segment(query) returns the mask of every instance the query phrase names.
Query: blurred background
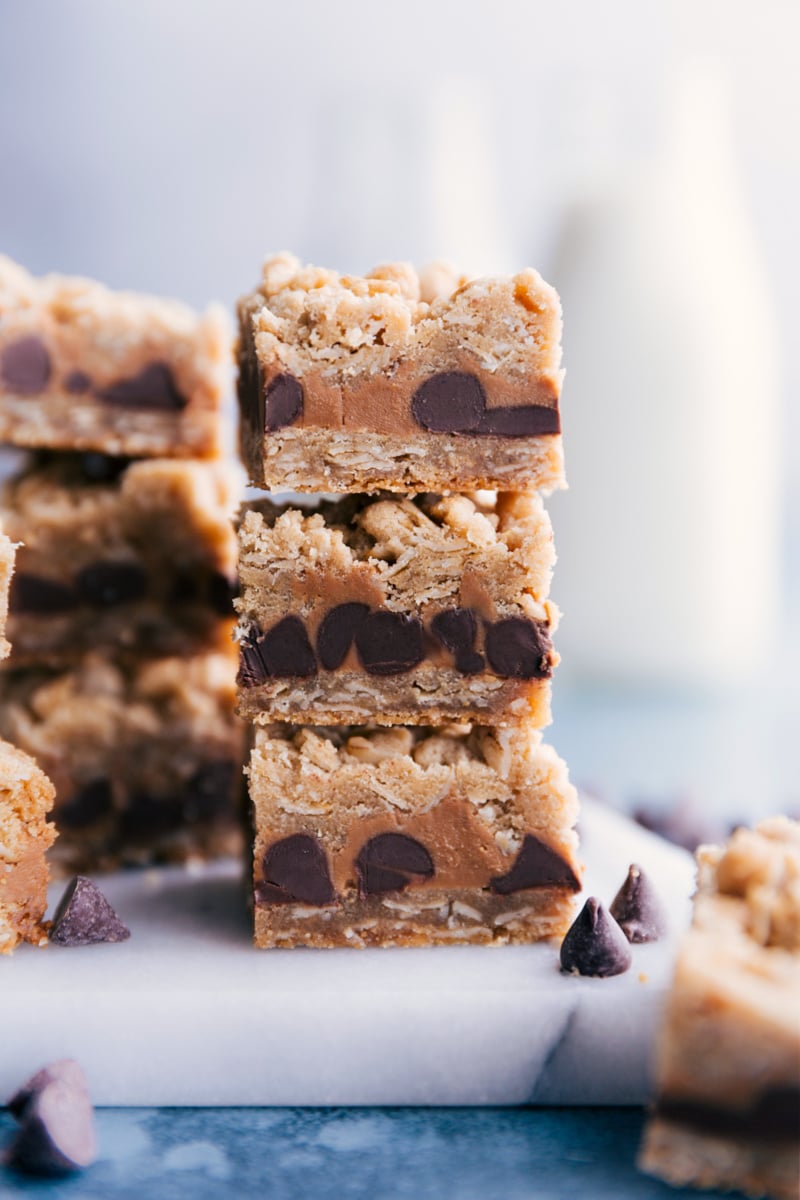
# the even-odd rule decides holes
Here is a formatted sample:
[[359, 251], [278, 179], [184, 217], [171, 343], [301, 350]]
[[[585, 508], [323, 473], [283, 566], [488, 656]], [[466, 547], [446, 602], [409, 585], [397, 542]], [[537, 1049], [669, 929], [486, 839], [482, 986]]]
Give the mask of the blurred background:
[[788, 0], [703, 0], [543, 3], [539, 0], [408, 0], [403, 4], [251, 0], [5, 0], [0, 11], [0, 249], [33, 270], [87, 274], [113, 285], [175, 295], [197, 305], [234, 299], [254, 284], [266, 252], [286, 248], [309, 260], [355, 273], [385, 260], [447, 258], [470, 272], [502, 272], [533, 264], [560, 289], [565, 309], [565, 435], [570, 491], [551, 501], [559, 555], [553, 595], [563, 610], [552, 738], [579, 784], [622, 807], [687, 813], [712, 831], [755, 813], [800, 810], [796, 740], [800, 727], [800, 360], [791, 350], [800, 316], [797, 214], [800, 209], [800, 88], [796, 63], [800, 7]]

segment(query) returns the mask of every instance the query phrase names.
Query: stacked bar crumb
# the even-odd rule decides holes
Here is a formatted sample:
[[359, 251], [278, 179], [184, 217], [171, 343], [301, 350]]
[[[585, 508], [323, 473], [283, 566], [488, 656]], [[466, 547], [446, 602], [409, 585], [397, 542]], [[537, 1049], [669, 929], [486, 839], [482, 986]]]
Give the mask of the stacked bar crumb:
[[557, 296], [533, 270], [508, 279], [466, 280], [438, 267], [420, 276], [406, 264], [390, 264], [363, 278], [338, 276], [281, 255], [266, 261], [260, 287], [240, 304], [239, 381], [243, 458], [252, 483], [276, 492], [318, 493], [302, 500], [271, 496], [246, 505], [239, 530], [239, 713], [251, 723], [252, 750], [248, 771], [254, 842], [253, 881], [256, 944], [261, 947], [403, 945], [524, 942], [564, 933], [580, 883], [576, 837], [577, 799], [562, 762], [540, 737], [550, 717], [550, 678], [559, 659], [551, 641], [559, 613], [548, 597], [554, 557], [552, 530], [539, 493], [563, 484], [560, 426], [560, 309]]
[[19, 549], [9, 599], [8, 630], [13, 650], [0, 675], [0, 733], [33, 756], [56, 784], [54, 819], [60, 835], [54, 855], [63, 868], [93, 869], [228, 851], [237, 845], [242, 732], [234, 713], [236, 656], [231, 640], [236, 572], [236, 541], [231, 522], [241, 491], [241, 467], [224, 460], [222, 405], [228, 371], [229, 343], [224, 316], [213, 310], [201, 317], [177, 302], [117, 292], [86, 280], [49, 276], [39, 280], [0, 257], [0, 441], [16, 449], [16, 462], [0, 493], [0, 522]]
[[794, 1200], [800, 1193], [800, 824], [781, 816], [761, 823], [755, 830], [738, 829], [725, 847], [705, 846], [698, 851], [699, 878], [692, 926], [681, 945], [658, 1048], [656, 1106], [645, 1135], [640, 1161], [641, 1168], [674, 1184], [740, 1190], [751, 1196]]

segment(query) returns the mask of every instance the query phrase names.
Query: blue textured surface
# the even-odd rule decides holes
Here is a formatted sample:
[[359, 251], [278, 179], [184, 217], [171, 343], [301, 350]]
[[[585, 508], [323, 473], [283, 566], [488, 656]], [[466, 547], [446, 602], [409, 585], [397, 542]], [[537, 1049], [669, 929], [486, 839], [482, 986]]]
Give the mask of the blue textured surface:
[[[160, 1200], [189, 1197], [193, 1200], [232, 1196], [267, 1200], [549, 1200], [678, 1200], [699, 1194], [670, 1188], [637, 1172], [634, 1161], [644, 1120], [640, 1109], [221, 1109], [103, 1109], [97, 1113], [100, 1153], [97, 1163], [82, 1174], [55, 1183], [24, 1179], [0, 1168], [0, 1196], [36, 1195], [43, 1200], [139, 1200], [144, 1196]], [[6, 1113], [0, 1113], [0, 1143], [6, 1144], [15, 1124]]]

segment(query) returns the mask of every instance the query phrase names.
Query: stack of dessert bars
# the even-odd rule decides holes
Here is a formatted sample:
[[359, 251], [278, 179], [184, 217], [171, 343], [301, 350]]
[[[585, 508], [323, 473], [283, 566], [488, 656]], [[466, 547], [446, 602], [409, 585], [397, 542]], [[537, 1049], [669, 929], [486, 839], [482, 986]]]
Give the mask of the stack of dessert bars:
[[255, 941], [259, 947], [405, 945], [524, 942], [564, 934], [580, 884], [576, 837], [577, 797], [562, 760], [541, 740], [548, 719], [556, 608], [547, 600], [554, 555], [551, 527], [539, 493], [563, 485], [560, 427], [560, 307], [556, 293], [531, 269], [510, 278], [461, 279], [439, 266], [420, 276], [404, 263], [385, 266], [364, 277], [344, 277], [280, 255], [265, 262], [261, 284], [240, 305], [239, 376], [242, 452], [251, 483], [273, 494], [247, 504], [240, 523], [238, 705], [253, 734], [248, 771], [254, 846]]
[[222, 405], [229, 366], [229, 341], [225, 321], [214, 311], [201, 318], [180, 304], [109, 290], [95, 283], [53, 276], [37, 279], [0, 257], [0, 442], [6, 445], [0, 524], [18, 548], [10, 595], [7, 633], [13, 649], [0, 674], [0, 735], [33, 756], [55, 785], [56, 861], [69, 869], [88, 869], [222, 851], [236, 846], [242, 734], [234, 714], [236, 654], [231, 639], [237, 542], [230, 519], [240, 499], [240, 468], [222, 460]]

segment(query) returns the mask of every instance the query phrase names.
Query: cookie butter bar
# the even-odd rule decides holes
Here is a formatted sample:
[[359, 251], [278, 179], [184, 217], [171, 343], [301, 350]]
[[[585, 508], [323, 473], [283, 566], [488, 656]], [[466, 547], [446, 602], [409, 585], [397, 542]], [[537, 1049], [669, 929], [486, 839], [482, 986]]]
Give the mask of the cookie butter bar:
[[0, 659], [7, 657], [11, 646], [4, 636], [7, 622], [9, 602], [9, 594], [15, 561], [16, 546], [0, 529]]
[[71, 870], [105, 869], [116, 865], [211, 855], [236, 849], [240, 845], [238, 801], [241, 792], [242, 730], [233, 714], [234, 668], [230, 654], [212, 654], [190, 658], [167, 658], [124, 669], [98, 655], [88, 656], [74, 670], [58, 673], [30, 670], [6, 672], [0, 679], [0, 731], [37, 758], [58, 789], [54, 818], [60, 834], [55, 861]]
[[438, 266], [419, 277], [410, 265], [395, 262], [359, 278], [300, 264], [293, 256], [282, 254], [266, 260], [260, 285], [240, 302], [239, 381], [243, 457], [254, 484], [312, 492], [464, 490], [491, 488], [508, 491], [563, 486], [559, 411], [561, 311], [557, 293], [531, 268], [511, 277], [467, 279]]
[[576, 850], [577, 796], [561, 759], [528, 728], [506, 729], [463, 725], [439, 727], [257, 728], [249, 768], [249, 789], [255, 835], [254, 864], [255, 940], [258, 947], [408, 945], [529, 942], [565, 933], [571, 919], [573, 895], [580, 887]]
[[502, 725], [525, 718], [540, 727], [549, 721], [549, 679], [557, 659], [550, 639], [558, 613], [545, 599], [554, 558], [551, 526], [538, 495], [504, 494], [498, 498], [424, 495], [413, 499], [385, 493], [376, 497], [357, 495], [318, 505], [317, 512], [260, 501], [246, 512], [240, 527], [239, 713], [261, 723], [283, 719], [321, 724], [387, 723], [438, 723], [462, 719]]
[[164, 459], [126, 460], [93, 453], [43, 452], [32, 456], [20, 475], [7, 484], [0, 498], [0, 519], [11, 536], [21, 543], [11, 593], [9, 632], [14, 648], [12, 664], [68, 662], [93, 649], [108, 647], [150, 655], [182, 654], [213, 646], [230, 637], [236, 574], [236, 540], [230, 518], [238, 503], [242, 479], [238, 469], [228, 463]]
[[212, 309], [202, 317], [180, 303], [126, 292], [114, 292], [90, 280], [49, 275], [39, 279], [0, 255], [0, 441], [19, 446], [96, 450], [115, 455], [209, 457], [220, 453], [220, 408], [228, 375], [229, 335], [223, 311]]
[[46, 910], [48, 872], [45, 856], [56, 835], [55, 827], [45, 819], [53, 804], [54, 790], [52, 783], [30, 757], [12, 745], [0, 741], [0, 954], [11, 952], [21, 940], [42, 944], [46, 939], [41, 923]]
[[795, 1200], [800, 1192], [800, 824], [781, 817], [762, 822], [754, 831], [739, 828], [725, 847], [701, 847], [698, 852], [699, 880], [692, 927], [682, 945], [661, 1036], [657, 1066], [658, 1099], [644, 1141], [640, 1164], [645, 1170], [677, 1184], [741, 1190], [750, 1195]]

